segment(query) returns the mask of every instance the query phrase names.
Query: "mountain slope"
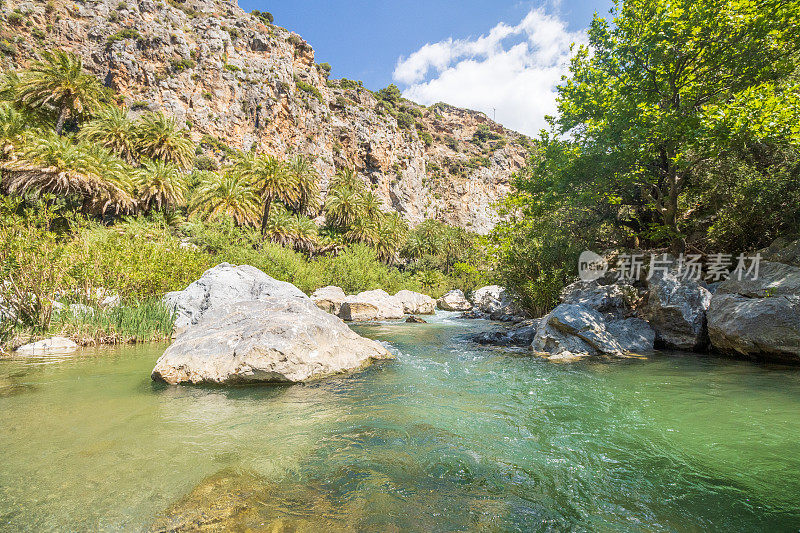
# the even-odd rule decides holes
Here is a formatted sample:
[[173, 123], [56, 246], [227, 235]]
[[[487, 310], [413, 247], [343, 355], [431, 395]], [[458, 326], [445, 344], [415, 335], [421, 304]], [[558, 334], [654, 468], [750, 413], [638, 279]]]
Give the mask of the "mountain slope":
[[125, 104], [138, 113], [162, 108], [184, 122], [197, 142], [210, 151], [224, 152], [224, 145], [245, 150], [253, 148], [283, 156], [300, 153], [310, 155], [321, 174], [323, 191], [334, 172], [342, 167], [355, 167], [387, 206], [400, 212], [412, 225], [431, 217], [483, 233], [492, 227], [491, 204], [508, 192], [510, 178], [525, 162], [527, 140], [523, 135], [507, 130], [481, 113], [439, 104], [427, 108], [405, 100], [392, 90], [374, 93], [349, 80], [327, 80], [327, 66], [315, 64], [313, 49], [299, 36], [240, 9], [236, 3], [217, 0], [122, 1], [118, 0], [25, 2], [5, 1], [0, 39], [4, 70], [26, 64], [41, 48], [58, 47], [80, 54], [88, 69], [123, 96]]

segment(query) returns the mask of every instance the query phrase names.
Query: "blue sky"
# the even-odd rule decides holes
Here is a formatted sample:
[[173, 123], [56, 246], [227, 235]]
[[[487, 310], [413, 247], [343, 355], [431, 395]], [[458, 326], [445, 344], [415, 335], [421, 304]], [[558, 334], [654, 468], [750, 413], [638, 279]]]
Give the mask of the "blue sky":
[[554, 112], [552, 88], [565, 70], [569, 43], [581, 40], [594, 12], [606, 15], [611, 5], [611, 0], [544, 2], [469, 0], [454, 2], [412, 0], [400, 2], [300, 0], [282, 1], [240, 0], [240, 6], [247, 11], [255, 9], [272, 12], [277, 24], [298, 33], [314, 47], [317, 61], [331, 63], [333, 76], [362, 80], [372, 90], [396, 83], [407, 97], [424, 104], [442, 101], [483, 111], [509, 126], [532, 135], [543, 125], [543, 114]]

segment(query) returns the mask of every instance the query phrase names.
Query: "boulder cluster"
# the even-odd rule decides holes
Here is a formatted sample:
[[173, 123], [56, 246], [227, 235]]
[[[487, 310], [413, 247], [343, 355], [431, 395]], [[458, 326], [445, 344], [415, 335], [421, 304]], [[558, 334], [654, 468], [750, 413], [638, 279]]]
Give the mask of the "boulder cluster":
[[535, 353], [551, 360], [572, 360], [595, 355], [628, 356], [647, 354], [657, 348], [717, 353], [768, 361], [800, 363], [800, 267], [796, 243], [765, 257], [785, 262], [762, 260], [757, 278], [734, 275], [719, 283], [710, 284], [681, 277], [675, 268], [656, 273], [648, 279], [633, 282], [602, 278], [592, 281], [578, 281], [566, 287], [562, 292], [559, 305], [543, 318], [520, 322], [508, 329], [481, 333], [473, 339], [482, 344], [518, 345], [527, 347]]

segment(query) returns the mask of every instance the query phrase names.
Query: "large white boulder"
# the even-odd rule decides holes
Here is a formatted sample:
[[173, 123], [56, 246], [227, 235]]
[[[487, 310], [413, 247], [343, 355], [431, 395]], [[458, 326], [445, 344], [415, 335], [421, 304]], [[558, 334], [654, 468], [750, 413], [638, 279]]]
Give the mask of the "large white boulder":
[[463, 292], [459, 289], [454, 289], [445, 294], [437, 300], [437, 304], [440, 309], [448, 311], [467, 311], [472, 309], [472, 305], [466, 298]]
[[196, 323], [208, 312], [219, 306], [237, 302], [259, 300], [271, 297], [283, 299], [290, 298], [307, 299], [306, 295], [292, 284], [276, 280], [256, 268], [249, 265], [236, 266], [226, 263], [222, 263], [203, 273], [201, 277], [192, 283], [184, 290], [167, 293], [163, 299], [164, 303], [176, 312], [175, 328], [176, 334]]
[[404, 317], [404, 311], [403, 306], [397, 299], [381, 289], [376, 289], [348, 296], [342, 304], [339, 315], [342, 319], [350, 321], [359, 321], [380, 320], [399, 319]]
[[740, 281], [734, 276], [719, 284], [711, 300], [707, 314], [709, 337], [714, 348], [724, 353], [736, 353], [759, 359], [800, 362], [800, 268], [785, 264], [761, 261], [758, 280], [746, 279]]
[[409, 314], [434, 314], [436, 309], [436, 300], [427, 295], [408, 290], [401, 290], [395, 294], [394, 298], [403, 308], [404, 313]]
[[346, 298], [346, 294], [340, 287], [334, 286], [327, 286], [318, 289], [312, 293], [311, 298], [319, 308], [331, 314], [338, 315], [341, 309], [342, 304]]
[[198, 384], [236, 384], [254, 382], [301, 382], [337, 373], [358, 369], [378, 359], [392, 358], [390, 352], [379, 343], [362, 337], [354, 332], [340, 319], [322, 310], [308, 298], [266, 296], [256, 301], [248, 301], [219, 306], [205, 314], [200, 321], [183, 332], [158, 360], [151, 375], [152, 379], [173, 384], [187, 383]]
[[70, 339], [63, 337], [54, 337], [21, 346], [15, 350], [15, 354], [20, 355], [44, 355], [62, 353], [69, 353], [78, 349], [78, 345]]

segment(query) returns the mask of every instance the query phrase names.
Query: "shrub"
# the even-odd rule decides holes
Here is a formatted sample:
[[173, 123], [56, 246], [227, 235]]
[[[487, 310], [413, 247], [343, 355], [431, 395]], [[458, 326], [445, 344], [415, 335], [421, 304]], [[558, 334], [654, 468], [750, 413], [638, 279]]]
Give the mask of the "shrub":
[[170, 68], [173, 73], [179, 73], [189, 69], [193, 69], [196, 65], [195, 61], [191, 59], [182, 58], [180, 59], [174, 59], [170, 61]]
[[295, 78], [295, 83], [298, 89], [307, 93], [315, 97], [318, 101], [323, 102], [323, 98], [320, 92], [317, 88], [310, 84], [299, 79], [300, 78]]
[[202, 155], [195, 158], [194, 168], [197, 170], [214, 171], [218, 169], [218, 165], [215, 159], [209, 156]]
[[106, 42], [106, 45], [109, 46], [116, 42], [128, 39], [137, 39], [141, 38], [141, 34], [135, 29], [130, 28], [126, 28], [119, 31], [109, 37]]
[[251, 14], [258, 18], [263, 24], [268, 25], [274, 23], [274, 16], [269, 12], [262, 11], [256, 10], [252, 10]]

